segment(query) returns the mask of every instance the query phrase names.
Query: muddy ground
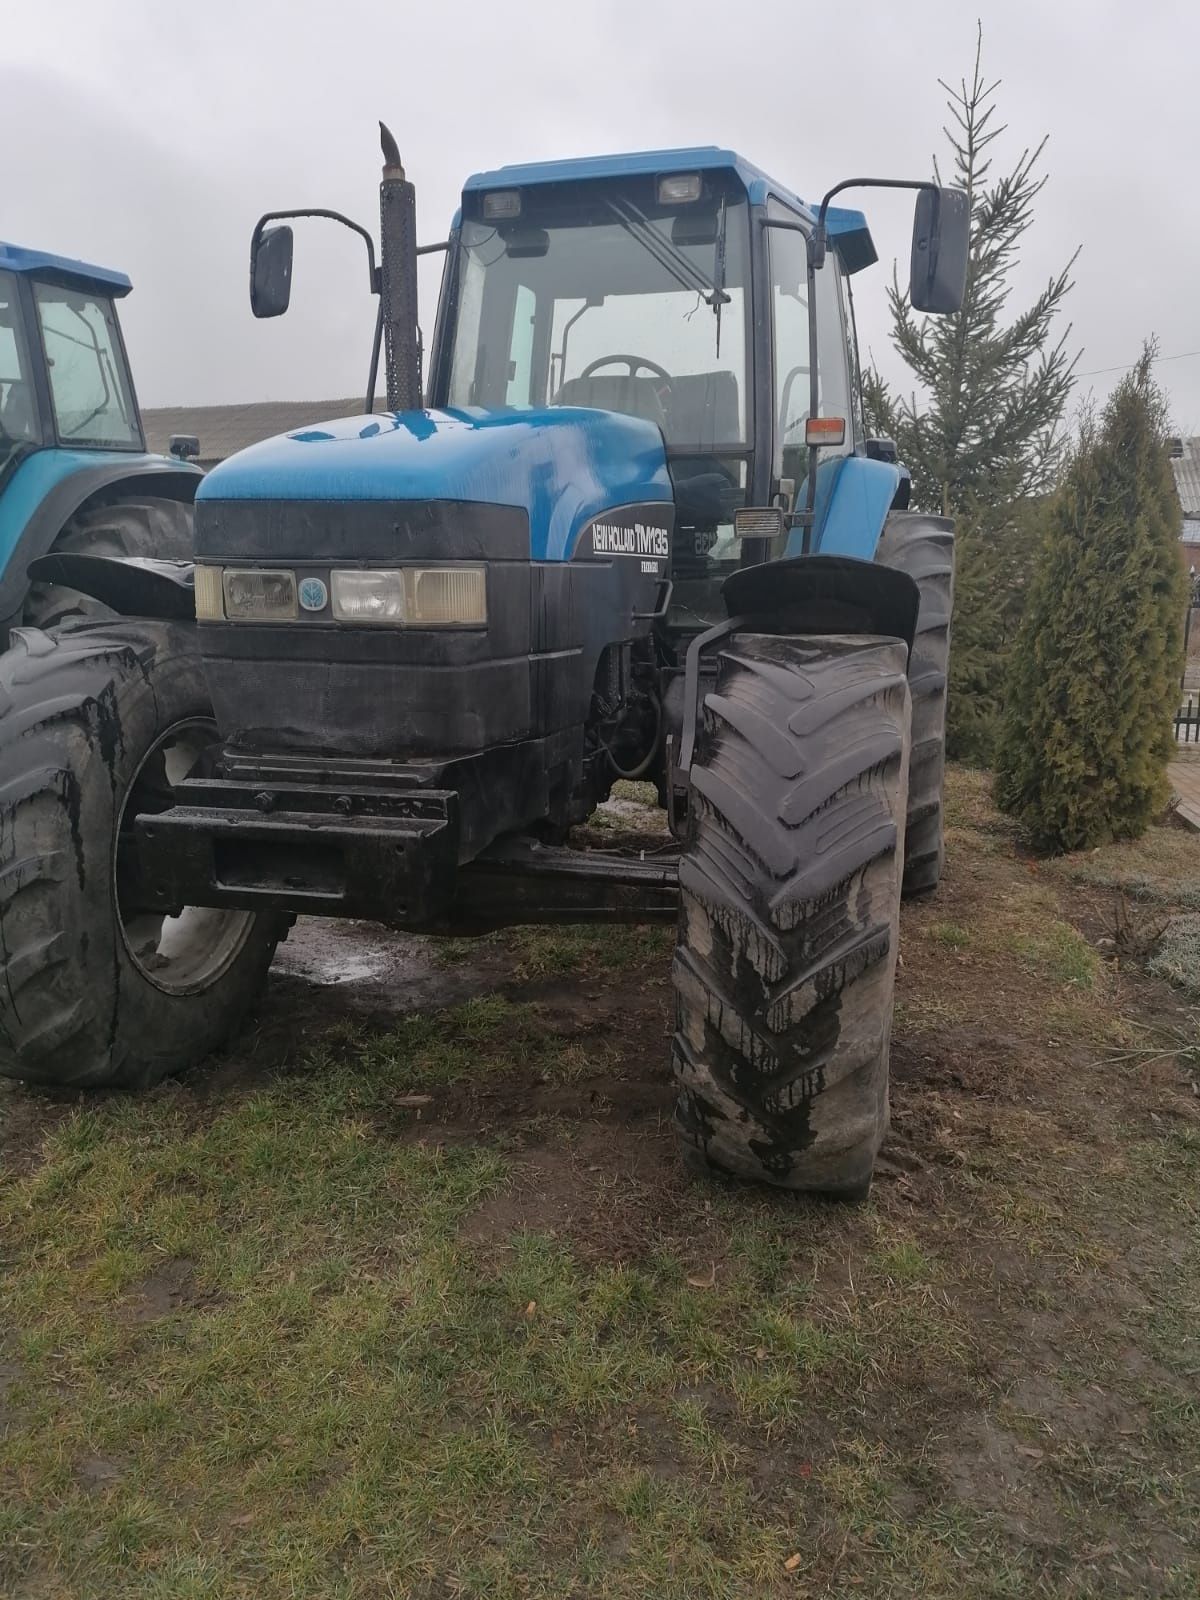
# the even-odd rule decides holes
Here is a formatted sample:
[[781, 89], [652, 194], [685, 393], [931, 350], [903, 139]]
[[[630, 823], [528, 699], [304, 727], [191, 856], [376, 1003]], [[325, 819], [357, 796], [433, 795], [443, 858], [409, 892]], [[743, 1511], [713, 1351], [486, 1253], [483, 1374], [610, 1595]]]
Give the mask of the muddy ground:
[[[1163, 826], [1144, 843], [1039, 865], [990, 806], [982, 777], [953, 774], [949, 872], [937, 896], [905, 911], [893, 1058], [892, 1125], [868, 1205], [846, 1208], [686, 1178], [674, 1151], [666, 1061], [671, 1015], [668, 930], [533, 930], [441, 945], [359, 924], [301, 922], [280, 952], [264, 1006], [228, 1055], [140, 1100], [2, 1092], [7, 1298], [0, 1488], [0, 1577], [14, 1594], [677, 1595], [1197, 1595], [1200, 1591], [1200, 1059], [1195, 1002], [1145, 972], [1161, 922], [1200, 895], [1200, 839]], [[247, 1354], [235, 1382], [223, 1360], [269, 1308], [277, 1355], [344, 1395], [308, 1469], [303, 1423], [266, 1406], [255, 1427], [288, 1470], [265, 1473], [229, 1443], [279, 1378]], [[392, 1459], [369, 1428], [404, 1363], [412, 1434], [381, 1489], [370, 1463]], [[130, 1394], [142, 1388], [197, 1417], [185, 1483], [173, 1477], [167, 1421], [151, 1427]], [[450, 1464], [427, 1505], [428, 1462], [446, 1448]], [[394, 1309], [368, 1339], [361, 1320], [385, 1302]]]

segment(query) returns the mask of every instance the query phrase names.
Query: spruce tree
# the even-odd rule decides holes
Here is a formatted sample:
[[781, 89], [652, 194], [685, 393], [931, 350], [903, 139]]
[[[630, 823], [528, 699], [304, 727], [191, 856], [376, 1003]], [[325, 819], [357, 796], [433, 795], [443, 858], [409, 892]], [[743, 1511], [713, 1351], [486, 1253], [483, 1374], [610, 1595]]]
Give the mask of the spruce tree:
[[1061, 460], [1063, 415], [1073, 383], [1066, 329], [1055, 338], [1055, 324], [1071, 286], [1070, 261], [1023, 310], [1010, 309], [1010, 278], [1046, 176], [1038, 170], [1046, 140], [1024, 150], [1005, 174], [992, 176], [993, 145], [1007, 129], [995, 123], [998, 81], [988, 82], [983, 72], [980, 34], [971, 78], [953, 89], [943, 81], [952, 122], [945, 130], [953, 155], [952, 181], [968, 191], [971, 210], [971, 242], [964, 307], [954, 316], [925, 318], [913, 313], [907, 294], [895, 279], [889, 293], [894, 343], [913, 376], [914, 388], [907, 397], [894, 393], [874, 370], [865, 375], [866, 407], [874, 431], [896, 439], [901, 460], [912, 470], [914, 507], [955, 517], [958, 531], [958, 567], [950, 679], [948, 746], [953, 755], [988, 760], [998, 715], [1004, 664], [1021, 613], [1032, 552], [1040, 535], [1039, 501], [1056, 482]]
[[1166, 765], [1174, 747], [1171, 725], [1182, 670], [1187, 581], [1178, 557], [1179, 507], [1165, 445], [1167, 407], [1150, 373], [1154, 347], [1148, 346], [1138, 364], [1115, 389], [1098, 422], [1087, 420], [1053, 505], [1010, 669], [997, 767], [997, 799], [1026, 826], [1037, 848], [1058, 853], [1140, 834], [1167, 800]]

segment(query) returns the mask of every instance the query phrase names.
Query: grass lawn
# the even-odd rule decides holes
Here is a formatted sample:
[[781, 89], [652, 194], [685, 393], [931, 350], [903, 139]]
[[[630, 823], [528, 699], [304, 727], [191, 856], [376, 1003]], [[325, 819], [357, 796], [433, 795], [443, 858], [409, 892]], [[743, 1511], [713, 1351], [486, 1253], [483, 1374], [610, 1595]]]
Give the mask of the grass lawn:
[[893, 1067], [893, 1125], [870, 1202], [854, 1209], [688, 1179], [674, 1157], [666, 1073], [671, 934], [658, 930], [528, 930], [447, 949], [382, 934], [382, 981], [335, 985], [281, 966], [258, 1018], [229, 1057], [145, 1097], [49, 1097], [0, 1086], [0, 1595], [256, 1600], [494, 1597], [726, 1597], [1198, 1595], [1200, 1577], [1200, 1031], [1186, 994], [1145, 973], [1137, 930], [1200, 904], [1200, 838], [1164, 827], [1143, 841], [1044, 866], [1025, 860], [977, 774], [950, 777], [950, 866], [941, 892], [905, 913]]

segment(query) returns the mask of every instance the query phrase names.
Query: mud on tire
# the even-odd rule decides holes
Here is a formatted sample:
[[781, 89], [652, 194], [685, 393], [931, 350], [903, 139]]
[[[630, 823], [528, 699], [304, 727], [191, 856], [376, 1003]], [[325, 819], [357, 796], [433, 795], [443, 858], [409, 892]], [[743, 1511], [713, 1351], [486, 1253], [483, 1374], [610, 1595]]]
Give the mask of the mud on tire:
[[954, 534], [951, 520], [915, 512], [893, 512], [885, 523], [876, 559], [882, 564], [904, 572], [915, 580], [920, 592], [920, 608], [909, 668], [912, 703], [912, 737], [903, 888], [905, 897], [927, 894], [938, 886], [944, 863], [943, 795], [947, 693], [954, 572]]
[[[191, 504], [149, 496], [108, 505], [84, 507], [66, 525], [52, 546], [53, 552], [189, 560], [193, 553], [193, 509]], [[114, 615], [110, 608], [93, 598], [57, 584], [33, 583], [24, 606], [23, 624], [45, 629], [70, 622], [106, 620]]]
[[274, 917], [212, 911], [171, 919], [140, 913], [119, 888], [128, 858], [118, 847], [118, 821], [132, 822], [133, 810], [163, 809], [172, 802], [170, 784], [216, 734], [191, 628], [180, 624], [126, 620], [50, 633], [17, 629], [0, 669], [0, 1074], [46, 1084], [143, 1086], [195, 1062], [226, 1040], [261, 987], [283, 924]]
[[887, 1081], [897, 943], [910, 721], [905, 644], [898, 640], [844, 637], [799, 639], [739, 634], [720, 653], [716, 687], [706, 698], [691, 781], [689, 837], [680, 864], [681, 916], [673, 973], [677, 1009], [672, 1064], [678, 1090], [675, 1125], [689, 1161], [778, 1185], [853, 1197], [865, 1193], [888, 1118]]

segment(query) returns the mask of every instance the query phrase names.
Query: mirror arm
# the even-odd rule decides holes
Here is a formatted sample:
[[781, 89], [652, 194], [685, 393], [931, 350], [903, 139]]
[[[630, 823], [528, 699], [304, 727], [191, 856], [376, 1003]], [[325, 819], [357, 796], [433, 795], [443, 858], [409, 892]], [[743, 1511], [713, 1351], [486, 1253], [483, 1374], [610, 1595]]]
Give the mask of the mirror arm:
[[263, 215], [256, 224], [253, 232], [251, 244], [252, 259], [257, 250], [263, 230], [269, 223], [296, 218], [326, 218], [340, 223], [359, 235], [364, 241], [367, 249], [370, 285], [370, 293], [379, 294], [379, 273], [376, 262], [375, 247], [371, 234], [361, 225], [339, 212], [321, 208], [305, 208], [271, 212]]
[[935, 225], [938, 219], [940, 204], [940, 188], [931, 180], [916, 181], [870, 178], [851, 178], [838, 183], [825, 194], [818, 209], [816, 225], [812, 238], [812, 249], [815, 256], [814, 266], [817, 270], [823, 265], [828, 243], [826, 217], [830, 202], [836, 195], [851, 187], [864, 187], [921, 190], [931, 191], [935, 197]]

